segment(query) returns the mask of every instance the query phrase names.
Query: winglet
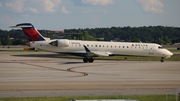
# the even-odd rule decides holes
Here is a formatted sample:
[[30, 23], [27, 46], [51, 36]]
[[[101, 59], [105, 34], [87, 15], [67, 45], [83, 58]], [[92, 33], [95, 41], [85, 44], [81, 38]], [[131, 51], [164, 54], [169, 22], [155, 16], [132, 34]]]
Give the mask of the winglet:
[[84, 45], [83, 45], [87, 53], [88, 52], [92, 52]]

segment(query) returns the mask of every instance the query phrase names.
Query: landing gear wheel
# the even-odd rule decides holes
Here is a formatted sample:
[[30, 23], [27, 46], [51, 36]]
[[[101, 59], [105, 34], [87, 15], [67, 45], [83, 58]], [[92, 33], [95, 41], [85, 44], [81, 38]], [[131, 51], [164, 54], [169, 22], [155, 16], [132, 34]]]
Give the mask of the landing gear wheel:
[[94, 60], [95, 59], [91, 58], [87, 60], [90, 62], [91, 64]]
[[86, 63], [88, 62], [91, 63], [95, 60], [92, 58], [83, 58], [83, 62]]
[[160, 61], [163, 62], [164, 62], [164, 57], [162, 57]]
[[83, 58], [83, 62], [86, 63], [88, 62], [88, 59], [87, 58]]

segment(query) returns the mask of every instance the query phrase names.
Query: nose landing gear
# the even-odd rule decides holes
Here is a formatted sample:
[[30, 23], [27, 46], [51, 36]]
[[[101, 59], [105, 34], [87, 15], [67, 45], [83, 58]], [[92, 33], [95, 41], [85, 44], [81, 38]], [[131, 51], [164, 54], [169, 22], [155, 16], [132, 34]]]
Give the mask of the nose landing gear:
[[159, 61], [164, 62], [164, 57], [161, 57], [161, 60]]

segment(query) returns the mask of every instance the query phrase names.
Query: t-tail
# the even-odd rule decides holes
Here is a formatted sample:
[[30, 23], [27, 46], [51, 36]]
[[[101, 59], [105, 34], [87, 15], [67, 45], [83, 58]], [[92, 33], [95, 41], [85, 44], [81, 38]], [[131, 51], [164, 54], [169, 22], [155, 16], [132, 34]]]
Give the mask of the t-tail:
[[22, 29], [25, 34], [27, 40], [30, 41], [42, 41], [49, 40], [49, 38], [46, 38], [42, 36], [34, 26], [30, 23], [22, 23], [20, 24], [15, 25], [17, 26], [12, 26], [9, 28], [22, 28]]

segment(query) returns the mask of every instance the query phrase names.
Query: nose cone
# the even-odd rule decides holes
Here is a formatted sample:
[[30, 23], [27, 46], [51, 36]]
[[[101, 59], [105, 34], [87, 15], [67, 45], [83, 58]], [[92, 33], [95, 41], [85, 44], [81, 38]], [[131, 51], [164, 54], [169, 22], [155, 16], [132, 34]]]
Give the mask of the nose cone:
[[170, 58], [173, 54], [173, 53], [167, 50], [166, 53], [166, 58]]

